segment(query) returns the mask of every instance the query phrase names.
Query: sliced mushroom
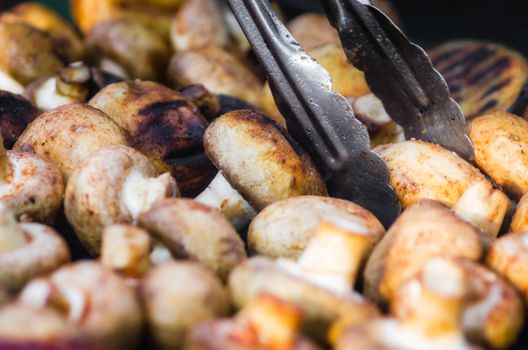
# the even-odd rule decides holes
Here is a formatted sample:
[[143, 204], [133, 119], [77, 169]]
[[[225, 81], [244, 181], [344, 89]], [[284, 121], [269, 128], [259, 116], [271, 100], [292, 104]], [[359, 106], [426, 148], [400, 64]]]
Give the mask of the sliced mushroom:
[[51, 228], [41, 224], [33, 223], [17, 223], [13, 213], [2, 203], [0, 203], [0, 288], [8, 291], [15, 292], [22, 288], [27, 282], [36, 277], [51, 272], [69, 261], [70, 257], [67, 245], [60, 235]]
[[17, 301], [0, 310], [0, 338], [7, 341], [22, 342], [44, 342], [86, 344], [115, 348], [132, 348], [137, 345], [141, 334], [142, 316], [140, 305], [132, 289], [119, 277], [95, 262], [79, 262], [59, 269], [48, 277], [35, 279], [25, 287]]
[[198, 50], [188, 51], [176, 53], [172, 58], [169, 65], [168, 74], [175, 87], [184, 86], [194, 84], [202, 84], [210, 91], [216, 94], [224, 94], [233, 96], [259, 107], [260, 97], [260, 82], [253, 72], [248, 69], [245, 65], [234, 56], [218, 47], [208, 47]]
[[243, 260], [246, 256], [243, 242], [229, 222], [223, 216], [219, 211], [189, 199], [177, 199], [173, 198], [157, 202], [147, 211], [139, 217], [138, 224], [150, 232], [162, 242], [171, 252], [176, 259], [189, 259], [200, 262], [225, 279], [231, 270]]
[[484, 170], [497, 184], [503, 187], [506, 191], [519, 198], [528, 191], [528, 121], [514, 115], [503, 112], [495, 111], [474, 119], [467, 127], [469, 136], [474, 146], [475, 152], [475, 160], [480, 168]]
[[145, 154], [153, 161], [159, 171], [171, 171], [184, 195], [195, 195], [205, 188], [214, 175], [215, 171], [214, 167], [203, 152], [203, 136], [208, 124], [198, 107], [192, 100], [184, 97], [179, 93], [158, 83], [136, 80], [112, 84], [103, 89], [89, 101], [90, 105], [103, 111], [121, 127], [131, 135], [131, 145]]
[[248, 232], [248, 244], [251, 251], [273, 258], [279, 257], [297, 259], [302, 253], [310, 240], [322, 222], [326, 220], [339, 220], [352, 226], [357, 225], [356, 229], [372, 237], [371, 249], [386, 231], [382, 225], [371, 213], [359, 206], [349, 201], [334, 198], [311, 196], [300, 196], [281, 200], [270, 205], [260, 212], [250, 225]]
[[206, 131], [204, 138], [205, 150], [207, 155], [232, 186], [255, 208], [260, 210], [281, 199], [302, 195], [326, 195], [325, 184], [306, 153], [276, 124], [259, 114], [248, 110], [229, 112], [215, 120]]
[[405, 210], [374, 249], [367, 263], [364, 274], [364, 292], [368, 298], [382, 304], [391, 298], [395, 290], [407, 279], [419, 271], [427, 260], [433, 257], [462, 257], [475, 261], [481, 258], [482, 248], [479, 234], [476, 228], [458, 217], [451, 211], [440, 203], [429, 200], [421, 200]]
[[296, 305], [303, 314], [303, 324], [308, 333], [320, 339], [324, 339], [324, 334], [331, 323], [344, 314], [355, 314], [361, 321], [377, 315], [379, 311], [352, 289], [356, 275], [372, 241], [372, 237], [366, 234], [355, 225], [336, 219], [322, 224], [297, 262], [284, 259], [274, 261], [268, 258], [258, 256], [250, 259], [235, 268], [229, 278], [229, 285], [235, 306], [242, 307], [262, 293], [268, 293]]
[[468, 287], [465, 280], [466, 274], [460, 267], [448, 260], [436, 258], [426, 262], [416, 275], [399, 287], [393, 298], [396, 302], [402, 301], [405, 305], [398, 313], [399, 319], [391, 318], [378, 319], [354, 325], [338, 336], [335, 349], [342, 350], [346, 349], [369, 350], [424, 350], [441, 350], [445, 349], [460, 350], [479, 349], [467, 342], [463, 334], [461, 324], [462, 312], [464, 308], [468, 293]]
[[26, 85], [39, 78], [52, 74], [58, 69], [62, 67], [68, 60], [66, 53], [61, 48], [57, 46], [50, 35], [25, 23], [0, 21], [0, 46], [8, 49], [0, 50], [0, 68], [22, 85]]
[[150, 330], [157, 345], [162, 349], [173, 349], [181, 347], [189, 330], [195, 325], [205, 320], [228, 315], [229, 309], [229, 298], [226, 290], [216, 276], [207, 269], [200, 265], [188, 262], [171, 262], [157, 267], [151, 270], [142, 282], [142, 298], [145, 305], [146, 316]]
[[389, 168], [389, 181], [404, 207], [408, 207], [421, 199], [432, 199], [438, 201], [451, 208], [455, 207], [456, 212], [483, 230], [491, 236], [496, 236], [509, 206], [509, 199], [499, 190], [494, 189], [489, 182], [480, 171], [454, 153], [445, 149], [440, 146], [420, 141], [412, 140], [399, 143], [375, 147], [375, 152], [383, 158]]
[[514, 105], [528, 77], [528, 62], [518, 53], [506, 47], [494, 43], [471, 40], [458, 40], [447, 42], [435, 48], [429, 52], [432, 61], [435, 66], [445, 78], [451, 91], [451, 95], [459, 104], [467, 119], [471, 119], [494, 110], [507, 111]]
[[92, 107], [80, 104], [70, 104], [46, 112], [40, 115], [32, 122], [28, 126], [16, 142], [13, 149], [19, 151], [33, 152], [42, 157], [58, 165], [66, 179], [70, 176], [74, 168], [99, 148], [111, 145], [126, 145], [128, 141], [125, 132], [104, 113]]
[[53, 11], [43, 5], [33, 2], [29, 3], [21, 3], [0, 15], [0, 20], [6, 22], [18, 22], [25, 23], [38, 29], [49, 33], [57, 46], [68, 52], [69, 61], [81, 60], [84, 53], [84, 47], [80, 38], [72, 27], [62, 18]]
[[187, 338], [184, 349], [195, 350], [226, 349], [249, 350], [271, 350], [275, 349], [290, 350], [300, 349], [313, 350], [320, 348], [298, 334], [298, 329], [302, 316], [300, 312], [296, 307], [270, 295], [261, 294], [231, 319], [225, 319], [205, 321], [193, 327]]
[[[461, 327], [469, 339], [497, 349], [507, 348], [514, 343], [522, 327], [524, 319], [524, 307], [522, 301], [514, 288], [495, 273], [476, 263], [463, 259], [433, 259], [433, 262], [426, 263], [424, 270], [432, 264], [453, 264], [463, 272], [468, 295], [464, 307], [462, 308]], [[443, 319], [453, 317], [459, 313], [446, 306], [443, 310], [436, 310], [442, 314], [429, 313], [434, 306], [430, 305], [416, 305], [416, 299], [417, 289], [422, 288], [427, 281], [419, 280], [415, 277], [406, 282], [395, 293], [391, 301], [391, 313], [398, 318], [405, 319], [414, 312], [417, 323], [437, 322], [436, 327], [441, 328], [439, 323]]]
[[89, 251], [94, 254], [99, 254], [101, 246], [102, 232], [105, 226], [116, 223], [132, 223], [143, 213], [149, 210], [155, 202], [164, 198], [179, 195], [176, 183], [169, 173], [165, 173], [159, 176], [155, 168], [148, 158], [132, 148], [125, 146], [112, 146], [102, 148], [85, 160], [73, 173], [67, 183], [64, 204], [65, 213], [68, 221], [74, 229], [76, 234]]
[[0, 106], [3, 106], [0, 110], [0, 132], [3, 139], [3, 145], [8, 149], [12, 148], [17, 139], [31, 121], [32, 121], [37, 117], [38, 113], [37, 109], [26, 99], [13, 93], [5, 91], [0, 91]]

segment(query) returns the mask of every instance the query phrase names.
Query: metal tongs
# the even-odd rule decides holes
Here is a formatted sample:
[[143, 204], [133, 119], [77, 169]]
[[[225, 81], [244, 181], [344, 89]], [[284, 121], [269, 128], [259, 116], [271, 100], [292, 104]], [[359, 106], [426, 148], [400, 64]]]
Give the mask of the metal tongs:
[[[227, 0], [255, 53], [265, 70], [276, 102], [287, 123], [289, 132], [309, 153], [327, 183], [331, 196], [349, 199], [373, 212], [387, 228], [392, 223], [400, 212], [400, 204], [393, 190], [388, 183], [388, 172], [385, 164], [370, 148], [368, 131], [355, 117], [349, 102], [342, 96], [333, 91], [331, 79], [327, 71], [303, 51], [273, 11], [268, 0]], [[464, 132], [464, 117], [459, 107], [450, 97], [447, 85], [439, 73], [434, 70], [425, 52], [409, 42], [398, 28], [382, 13], [373, 6], [354, 0], [321, 0], [332, 23], [338, 30], [348, 59], [359, 68], [365, 71], [367, 80], [373, 93], [381, 99], [390, 116], [404, 128], [406, 136], [434, 142], [454, 151], [469, 160], [473, 153], [472, 147]]]

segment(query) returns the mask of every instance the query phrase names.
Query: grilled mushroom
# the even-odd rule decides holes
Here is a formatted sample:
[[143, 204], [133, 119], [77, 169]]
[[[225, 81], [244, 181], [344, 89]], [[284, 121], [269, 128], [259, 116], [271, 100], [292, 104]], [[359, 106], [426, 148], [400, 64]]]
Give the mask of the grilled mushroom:
[[300, 196], [281, 200], [272, 204], [261, 211], [251, 223], [248, 232], [248, 244], [250, 249], [255, 252], [273, 258], [279, 257], [297, 259], [302, 253], [319, 226], [321, 222], [330, 218], [347, 222], [351, 225], [357, 225], [357, 229], [372, 237], [372, 248], [385, 232], [382, 225], [371, 213], [359, 206], [349, 201], [334, 198], [311, 196]]
[[271, 350], [275, 349], [290, 350], [300, 349], [313, 350], [320, 348], [298, 334], [298, 329], [302, 316], [299, 310], [292, 305], [270, 295], [262, 294], [251, 302], [234, 317], [230, 319], [212, 320], [205, 321], [193, 327], [188, 336], [184, 349], [195, 350], [227, 349], [248, 350]]
[[22, 97], [13, 93], [6, 91], [0, 91], [0, 133], [3, 139], [3, 144], [6, 148], [11, 149], [19, 136], [31, 121], [35, 119], [38, 114], [37, 109], [29, 101]]
[[528, 232], [528, 195], [524, 195], [518, 203], [514, 214], [511, 223], [510, 230], [511, 232], [520, 233]]
[[471, 121], [467, 128], [469, 136], [475, 148], [475, 159], [478, 165], [499, 185], [503, 187], [506, 191], [519, 198], [528, 191], [528, 121], [508, 113], [496, 111], [486, 114]]
[[169, 65], [168, 74], [175, 87], [184, 86], [194, 84], [202, 84], [210, 91], [216, 94], [222, 94], [234, 96], [255, 106], [259, 106], [260, 100], [260, 82], [253, 72], [248, 69], [243, 63], [234, 56], [222, 49], [217, 47], [208, 47], [201, 49], [176, 53], [172, 58]]
[[303, 322], [309, 334], [324, 340], [324, 333], [330, 324], [343, 314], [355, 314], [358, 320], [365, 320], [378, 314], [377, 309], [352, 290], [353, 285], [362, 260], [368, 252], [373, 237], [358, 229], [358, 225], [339, 219], [322, 223], [320, 227], [297, 262], [284, 259], [273, 260], [258, 256], [250, 259], [235, 268], [229, 278], [229, 285], [235, 306], [242, 307], [262, 293], [269, 293], [297, 306], [303, 314]]
[[19, 138], [14, 146], [13, 150], [32, 152], [56, 164], [61, 170], [66, 179], [70, 176], [73, 170], [85, 159], [101, 147], [112, 145], [126, 145], [128, 141], [125, 132], [104, 113], [92, 107], [80, 104], [70, 104], [46, 112], [40, 115], [32, 122], [28, 126]]
[[462, 257], [475, 261], [482, 256], [482, 247], [477, 229], [457, 216], [451, 211], [440, 203], [429, 200], [421, 200], [405, 210], [374, 249], [367, 263], [364, 274], [364, 292], [368, 298], [382, 304], [391, 298], [395, 290], [407, 279], [419, 271], [427, 260], [433, 257]]
[[86, 39], [87, 48], [89, 59], [103, 69], [125, 78], [134, 78], [149, 80], [162, 80], [169, 57], [169, 48], [165, 41], [155, 32], [140, 23], [126, 19], [121, 19], [106, 22], [99, 24], [91, 30]]
[[33, 278], [50, 272], [68, 262], [70, 257], [67, 245], [61, 237], [51, 228], [41, 224], [33, 223], [17, 223], [14, 214], [2, 203], [0, 203], [0, 289], [15, 292], [22, 288], [27, 282]]
[[196, 260], [206, 266], [225, 279], [231, 270], [243, 260], [246, 256], [243, 243], [237, 233], [227, 220], [215, 209], [207, 207], [195, 201], [187, 199], [167, 199], [156, 203], [149, 210], [139, 217], [138, 224], [150, 232], [162, 242], [171, 252], [175, 258]]
[[198, 107], [193, 101], [173, 90], [156, 83], [136, 80], [112, 84], [103, 89], [89, 101], [90, 105], [103, 111], [121, 127], [131, 135], [132, 146], [148, 156], [160, 172], [171, 171], [184, 195], [195, 195], [201, 191], [213, 177], [215, 172], [214, 167], [203, 152], [203, 135], [208, 124]]
[[80, 262], [61, 268], [47, 277], [35, 279], [25, 287], [17, 301], [0, 309], [0, 338], [6, 341], [29, 343], [86, 344], [115, 348], [132, 348], [137, 345], [141, 334], [142, 317], [140, 305], [132, 289], [128, 287], [122, 279], [95, 262]]
[[171, 262], [157, 267], [151, 270], [142, 282], [142, 298], [145, 305], [146, 316], [150, 330], [157, 345], [162, 349], [173, 349], [181, 347], [189, 330], [197, 323], [212, 318], [226, 316], [229, 311], [229, 298], [227, 292], [218, 279], [209, 270], [198, 264], [187, 262]]

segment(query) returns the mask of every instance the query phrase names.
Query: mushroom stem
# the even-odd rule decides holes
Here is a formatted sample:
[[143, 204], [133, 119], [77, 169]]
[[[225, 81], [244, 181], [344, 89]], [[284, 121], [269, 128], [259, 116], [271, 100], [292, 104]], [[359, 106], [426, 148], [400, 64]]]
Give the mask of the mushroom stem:
[[323, 221], [298, 261], [300, 268], [308, 274], [311, 278], [315, 278], [326, 284], [334, 286], [340, 290], [349, 291], [354, 283], [364, 254], [372, 241], [372, 236], [368, 235], [368, 230], [363, 226], [349, 220], [344, 220], [340, 218], [334, 218], [329, 221]]
[[497, 237], [504, 218], [509, 208], [510, 204], [508, 197], [504, 193], [499, 190], [494, 189], [492, 185], [487, 181], [480, 181], [469, 187], [461, 196], [454, 209], [455, 213], [463, 219], [473, 224], [491, 237]]
[[8, 252], [14, 250], [23, 246], [28, 242], [22, 230], [18, 224], [15, 218], [14, 213], [9, 210], [5, 205], [0, 203], [0, 254]]
[[195, 200], [210, 207], [219, 209], [233, 225], [236, 229], [240, 229], [247, 225], [256, 215], [255, 211], [245, 199], [234, 189], [220, 172], [218, 173], [205, 190], [195, 198]]
[[139, 215], [149, 210], [156, 201], [161, 200], [167, 197], [178, 195], [179, 193], [176, 183], [169, 173], [165, 173], [155, 178], [149, 178], [138, 171], [132, 171], [127, 177], [123, 185], [123, 203], [129, 212], [134, 221], [139, 217]]
[[4, 143], [2, 135], [0, 135], [0, 184], [4, 184], [9, 183], [12, 181], [13, 174], [13, 170], [9, 162], [7, 155], [7, 151], [4, 145]]
[[460, 332], [461, 326], [461, 317], [468, 291], [464, 272], [451, 261], [439, 258], [435, 258], [428, 261], [418, 276], [402, 286], [393, 299], [393, 305], [397, 304], [396, 298], [407, 300], [406, 307], [392, 310], [404, 324], [415, 329], [422, 334], [432, 337], [436, 337]]

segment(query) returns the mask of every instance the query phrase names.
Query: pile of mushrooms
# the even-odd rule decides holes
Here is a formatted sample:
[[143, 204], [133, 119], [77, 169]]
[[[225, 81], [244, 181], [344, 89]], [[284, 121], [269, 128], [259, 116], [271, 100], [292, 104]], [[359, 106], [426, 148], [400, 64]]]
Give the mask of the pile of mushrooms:
[[[521, 116], [526, 108], [519, 97], [528, 77], [528, 62], [520, 55], [500, 45], [475, 41], [451, 42], [431, 50], [434, 65], [442, 72], [468, 120], [466, 132], [475, 148], [475, 159], [468, 162], [437, 144], [403, 138], [402, 129], [392, 121], [380, 100], [371, 92], [363, 73], [347, 62], [336, 31], [322, 14], [304, 14], [287, 25], [304, 48], [331, 73], [335, 89], [349, 100], [354, 111], [370, 132], [372, 149], [386, 162], [390, 180], [404, 212], [386, 229], [371, 212], [350, 201], [328, 197], [325, 181], [308, 155], [291, 136], [243, 34], [227, 5], [218, 0], [71, 0], [72, 15], [79, 32], [48, 8], [28, 2], [0, 14], [0, 41], [6, 49], [0, 55], [0, 347], [61, 348], [84, 346], [106, 349], [229, 349], [252, 350], [337, 349], [429, 350], [442, 349], [507, 349], [522, 342], [528, 295], [528, 121]], [[485, 65], [506, 61], [509, 67], [479, 83], [462, 58], [468, 50], [481, 51]], [[396, 23], [399, 19], [388, 1], [375, 1]]]

